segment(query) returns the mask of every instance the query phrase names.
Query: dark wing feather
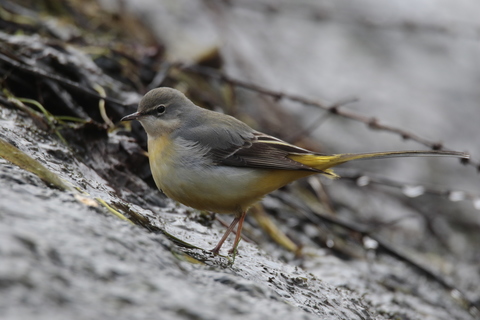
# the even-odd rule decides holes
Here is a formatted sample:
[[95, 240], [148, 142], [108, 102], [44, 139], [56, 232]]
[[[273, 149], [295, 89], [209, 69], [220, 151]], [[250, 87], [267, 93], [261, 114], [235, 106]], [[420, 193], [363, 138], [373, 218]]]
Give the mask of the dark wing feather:
[[233, 146], [229, 149], [212, 149], [211, 153], [216, 164], [229, 166], [284, 170], [302, 170], [320, 172], [320, 171], [292, 160], [287, 157], [290, 153], [301, 154], [309, 154], [312, 152], [289, 144], [276, 138], [259, 133], [255, 133], [255, 137], [249, 141], [245, 141], [244, 146]]

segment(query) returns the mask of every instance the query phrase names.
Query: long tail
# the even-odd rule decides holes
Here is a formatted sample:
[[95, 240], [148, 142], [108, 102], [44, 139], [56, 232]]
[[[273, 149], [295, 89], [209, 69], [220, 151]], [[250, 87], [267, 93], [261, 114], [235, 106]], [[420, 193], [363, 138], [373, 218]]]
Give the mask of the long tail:
[[469, 155], [463, 152], [447, 151], [413, 151], [410, 150], [406, 151], [397, 151], [379, 152], [369, 153], [347, 154], [326, 155], [306, 154], [292, 154], [288, 157], [293, 160], [318, 170], [320, 170], [332, 177], [339, 177], [330, 168], [349, 161], [367, 159], [378, 159], [400, 157], [434, 156], [451, 156], [465, 159], [469, 159]]

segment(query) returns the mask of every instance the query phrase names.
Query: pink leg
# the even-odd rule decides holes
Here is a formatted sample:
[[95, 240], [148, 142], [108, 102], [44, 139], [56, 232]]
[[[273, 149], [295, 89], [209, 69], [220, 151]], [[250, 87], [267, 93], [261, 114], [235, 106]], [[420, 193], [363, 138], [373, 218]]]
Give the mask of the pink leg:
[[[243, 223], [243, 219], [241, 220], [241, 217], [235, 217], [223, 236], [216, 246], [211, 250], [210, 251], [215, 254], [219, 254], [219, 252], [223, 244], [229, 235], [233, 230], [236, 225], [239, 221], [240, 219], [242, 223]], [[237, 238], [238, 236], [238, 230], [237, 232]]]
[[245, 219], [246, 215], [246, 210], [242, 212], [238, 222], [238, 225], [235, 239], [233, 247], [229, 250], [229, 253], [234, 253], [239, 243], [243, 226], [243, 223]]

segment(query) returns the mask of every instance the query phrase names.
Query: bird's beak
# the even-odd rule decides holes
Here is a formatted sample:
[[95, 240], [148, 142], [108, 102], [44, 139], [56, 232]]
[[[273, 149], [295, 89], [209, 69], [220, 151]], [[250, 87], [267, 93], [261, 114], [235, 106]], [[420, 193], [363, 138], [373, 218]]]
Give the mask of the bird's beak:
[[120, 121], [127, 121], [136, 120], [142, 115], [138, 112], [134, 112], [136, 113], [133, 113], [122, 118]]

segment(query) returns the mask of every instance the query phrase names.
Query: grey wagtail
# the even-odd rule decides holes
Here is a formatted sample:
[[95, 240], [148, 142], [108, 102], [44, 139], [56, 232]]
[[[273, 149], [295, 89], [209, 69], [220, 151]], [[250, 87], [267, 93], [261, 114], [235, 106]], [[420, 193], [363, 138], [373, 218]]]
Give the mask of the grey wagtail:
[[218, 254], [223, 244], [238, 223], [235, 240], [230, 253], [234, 251], [239, 243], [242, 227], [248, 208], [267, 194], [297, 179], [320, 173], [334, 178], [338, 177], [330, 168], [348, 161], [360, 159], [419, 156], [452, 156], [468, 158], [466, 153], [447, 151], [397, 151], [370, 153], [324, 155], [301, 148], [255, 130], [244, 123], [230, 116], [198, 107], [178, 90], [164, 87], [150, 90], [140, 101], [138, 111], [121, 119], [121, 121], [139, 120], [148, 135], [148, 150], [150, 166], [155, 183], [167, 196], [185, 205], [201, 210], [206, 210], [218, 213], [234, 213], [235, 217], [223, 236], [211, 252]]

